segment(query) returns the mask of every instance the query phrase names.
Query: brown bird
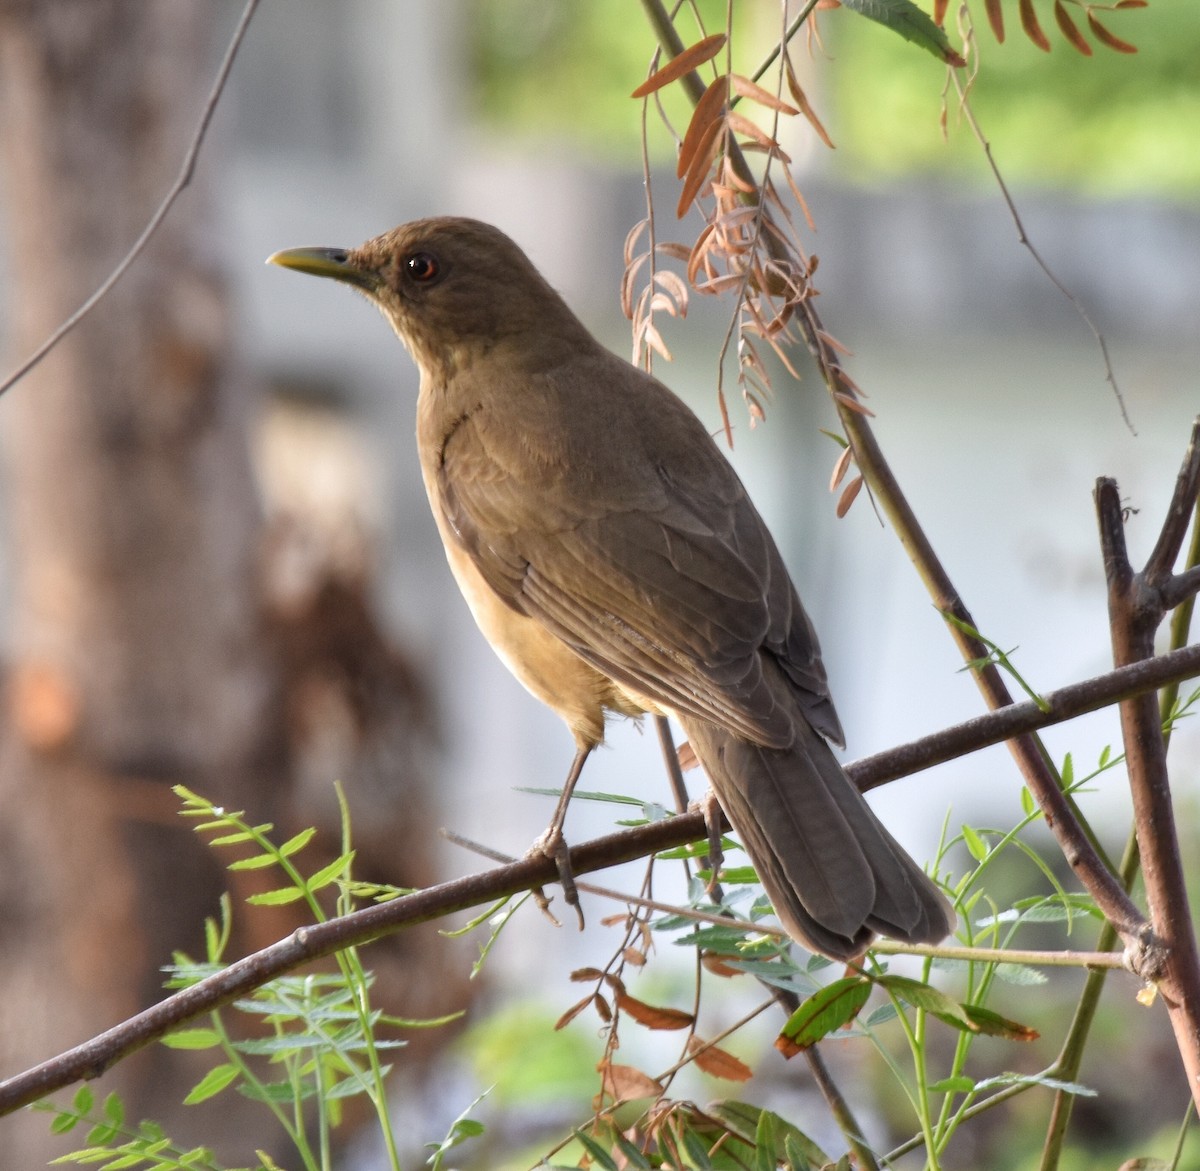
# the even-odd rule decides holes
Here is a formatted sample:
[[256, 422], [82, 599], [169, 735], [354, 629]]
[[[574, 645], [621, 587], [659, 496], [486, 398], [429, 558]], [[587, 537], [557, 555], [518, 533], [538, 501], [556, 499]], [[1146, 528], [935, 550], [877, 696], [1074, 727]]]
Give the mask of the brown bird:
[[815, 634], [772, 538], [736, 474], [696, 415], [664, 385], [602, 347], [510, 239], [486, 223], [448, 216], [409, 223], [353, 249], [296, 249], [275, 253], [270, 262], [354, 285], [380, 308], [421, 369], [416, 438], [425, 485], [452, 571], [483, 634], [523, 685], [566, 720], [578, 749], [564, 795], [603, 733], [608, 712], [677, 716], [788, 932], [806, 947], [841, 960], [861, 954], [876, 932], [910, 942], [937, 942], [954, 928], [949, 902], [884, 828], [838, 763], [826, 741], [843, 744]]

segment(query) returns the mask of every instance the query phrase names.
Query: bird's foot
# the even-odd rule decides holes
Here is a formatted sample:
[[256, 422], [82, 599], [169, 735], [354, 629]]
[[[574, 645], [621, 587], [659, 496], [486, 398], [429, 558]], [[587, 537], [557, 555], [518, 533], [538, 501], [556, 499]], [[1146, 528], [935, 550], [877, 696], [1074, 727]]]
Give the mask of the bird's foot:
[[[585, 923], [573, 871], [571, 866], [568, 846], [560, 828], [552, 825], [530, 847], [527, 856], [544, 856], [554, 860], [565, 902], [574, 909], [578, 918], [579, 928], [583, 930]], [[548, 904], [543, 893], [539, 903], [545, 913], [557, 924], [558, 920], [549, 912]]]
[[720, 900], [721, 892], [718, 883], [718, 878], [724, 859], [722, 840], [722, 824], [723, 812], [712, 790], [708, 790], [696, 804], [704, 819], [708, 837], [708, 846], [707, 867], [710, 873], [707, 888], [709, 894]]

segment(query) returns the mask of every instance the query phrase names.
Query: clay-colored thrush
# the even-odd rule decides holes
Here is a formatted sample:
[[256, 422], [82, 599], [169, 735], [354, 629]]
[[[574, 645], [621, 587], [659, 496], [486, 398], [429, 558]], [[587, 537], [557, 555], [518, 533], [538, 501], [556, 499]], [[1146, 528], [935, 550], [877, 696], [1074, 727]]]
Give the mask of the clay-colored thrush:
[[407, 224], [353, 249], [294, 249], [274, 254], [272, 263], [353, 284], [380, 308], [421, 369], [416, 435], [425, 485], [451, 568], [481, 630], [519, 681], [566, 720], [579, 748], [568, 791], [589, 751], [602, 740], [607, 713], [676, 715], [788, 932], [809, 948], [840, 960], [861, 954], [876, 931], [912, 943], [939, 941], [955, 924], [948, 902], [878, 821], [826, 744], [843, 742], [814, 632], [772, 538], [734, 471], [695, 414], [663, 384], [602, 348], [512, 241], [491, 226], [465, 218], [435, 218]]

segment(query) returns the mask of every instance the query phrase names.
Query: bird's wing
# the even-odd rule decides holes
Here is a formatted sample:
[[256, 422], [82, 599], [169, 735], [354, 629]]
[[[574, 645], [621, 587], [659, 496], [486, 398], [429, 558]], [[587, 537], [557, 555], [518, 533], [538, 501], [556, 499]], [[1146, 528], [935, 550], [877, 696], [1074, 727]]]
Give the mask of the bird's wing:
[[[628, 690], [667, 709], [706, 719], [766, 747], [790, 745], [797, 703], [816, 730], [841, 743], [841, 730], [830, 701], [815, 636], [773, 541], [737, 477], [693, 415], [670, 397], [684, 413], [667, 424], [693, 429], [684, 446], [654, 443], [655, 461], [626, 458], [619, 469], [592, 467], [585, 452], [563, 460], [528, 458], [536, 439], [523, 435], [520, 458], [507, 458], [497, 430], [464, 418], [443, 450], [438, 479], [440, 502], [448, 522], [491, 588], [515, 609], [540, 621], [588, 662]], [[776, 671], [764, 676], [764, 651], [779, 663], [791, 686], [780, 689]], [[621, 443], [622, 435], [611, 435], [605, 451]], [[530, 479], [530, 469], [538, 467], [542, 483]]]

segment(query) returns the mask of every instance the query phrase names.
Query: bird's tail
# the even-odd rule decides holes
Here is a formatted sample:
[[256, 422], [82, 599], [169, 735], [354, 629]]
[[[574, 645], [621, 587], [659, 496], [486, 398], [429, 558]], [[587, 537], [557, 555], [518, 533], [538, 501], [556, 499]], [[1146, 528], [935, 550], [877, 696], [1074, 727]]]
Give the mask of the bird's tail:
[[795, 744], [784, 750], [761, 747], [706, 722], [686, 718], [682, 721], [695, 753], [707, 771], [720, 805], [739, 836], [783, 925], [796, 940], [815, 951], [841, 961], [861, 955], [876, 933], [911, 943], [939, 942], [955, 928], [955, 914], [948, 900], [886, 830], [841, 767], [823, 737], [801, 720]]

